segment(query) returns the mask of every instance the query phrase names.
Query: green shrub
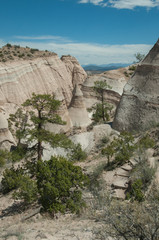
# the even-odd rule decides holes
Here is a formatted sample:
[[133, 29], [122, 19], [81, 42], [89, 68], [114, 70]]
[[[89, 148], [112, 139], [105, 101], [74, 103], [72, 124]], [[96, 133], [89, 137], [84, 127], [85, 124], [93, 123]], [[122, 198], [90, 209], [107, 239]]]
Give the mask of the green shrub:
[[[102, 149], [102, 154], [107, 156], [108, 162], [107, 167], [109, 168], [106, 170], [111, 170], [119, 165], [119, 166], [123, 164], [127, 161], [129, 161], [130, 157], [132, 156], [135, 149], [136, 149], [136, 145], [134, 143], [134, 138], [132, 134], [128, 132], [124, 131], [123, 131], [118, 138], [115, 138], [107, 147]], [[113, 160], [111, 163], [110, 160], [113, 156]]]
[[103, 144], [107, 144], [109, 141], [109, 137], [108, 136], [104, 136], [101, 140], [101, 141]]
[[80, 144], [73, 144], [73, 146], [70, 152], [67, 156], [70, 161], [74, 162], [79, 161], [83, 161], [85, 160], [87, 156], [86, 152], [83, 151]]
[[39, 49], [37, 49], [31, 48], [30, 51], [33, 55], [35, 52], [39, 51]]
[[138, 179], [132, 183], [130, 187], [131, 188], [129, 192], [127, 194], [126, 198], [129, 199], [130, 199], [130, 198], [139, 202], [143, 201], [144, 199], [144, 195], [142, 191], [143, 185], [143, 183], [141, 179]]
[[60, 157], [56, 158], [57, 157], [50, 157], [52, 158], [48, 161], [43, 162], [38, 160], [37, 173], [37, 181], [38, 189], [40, 196], [40, 201], [45, 211], [48, 211], [53, 214], [59, 211], [63, 213], [67, 210], [69, 210], [72, 212], [79, 212], [84, 203], [82, 199], [82, 194], [80, 189], [83, 188], [87, 181], [87, 177], [83, 174], [81, 168], [77, 166], [75, 166], [70, 162], [69, 162], [64, 158]]
[[13, 197], [16, 199], [20, 199], [24, 201], [26, 203], [24, 204], [29, 204], [36, 201], [38, 198], [38, 194], [36, 181], [32, 179], [29, 178], [31, 177], [24, 175], [20, 180], [17, 191], [13, 194]]
[[7, 43], [6, 46], [7, 48], [11, 48], [13, 46], [11, 44]]
[[23, 159], [25, 156], [27, 152], [27, 147], [24, 145], [20, 144], [20, 145], [15, 148], [15, 149], [11, 151], [11, 154], [10, 152], [12, 162], [17, 162]]
[[18, 57], [21, 58], [25, 56], [25, 54], [23, 53], [21, 54], [19, 54]]
[[6, 161], [10, 159], [10, 155], [8, 151], [4, 150], [1, 150], [0, 148], [0, 167], [3, 167], [5, 165]]
[[127, 77], [129, 77], [129, 76], [128, 72], [124, 71], [124, 75]]
[[103, 120], [103, 113], [104, 115], [105, 121], [109, 121], [110, 119], [110, 114], [113, 107], [108, 103], [104, 102], [106, 103], [100, 104], [102, 103], [98, 103], [91, 107], [93, 108], [87, 110], [89, 111], [93, 111], [92, 117], [93, 121], [97, 122], [95, 123], [102, 122]]
[[129, 67], [130, 72], [131, 71], [135, 71], [136, 70], [136, 66], [134, 65], [130, 66]]
[[151, 138], [150, 137], [147, 133], [146, 135], [141, 138], [138, 143], [139, 148], [145, 150], [143, 149], [153, 148], [155, 145], [155, 141]]
[[14, 45], [15, 50], [18, 48], [20, 48], [20, 45]]
[[22, 168], [15, 169], [13, 166], [12, 168], [8, 169], [5, 170], [3, 174], [3, 177], [1, 182], [2, 186], [2, 192], [5, 194], [13, 190], [13, 189], [17, 189], [19, 186], [21, 178], [22, 179], [24, 172]]

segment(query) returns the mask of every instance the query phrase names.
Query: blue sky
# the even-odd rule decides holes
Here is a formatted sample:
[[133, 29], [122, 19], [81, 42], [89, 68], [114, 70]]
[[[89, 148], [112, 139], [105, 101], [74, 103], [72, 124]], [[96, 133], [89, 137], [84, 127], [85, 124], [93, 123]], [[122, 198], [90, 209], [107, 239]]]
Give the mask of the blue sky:
[[22, 46], [27, 46], [54, 51], [60, 55], [70, 54], [76, 57], [81, 64], [97, 64], [120, 63], [129, 63], [135, 60], [134, 54], [138, 52], [146, 54], [157, 40], [159, 36], [159, 0], [0, 0], [1, 5], [0, 24], [0, 47], [7, 43], [18, 44]]

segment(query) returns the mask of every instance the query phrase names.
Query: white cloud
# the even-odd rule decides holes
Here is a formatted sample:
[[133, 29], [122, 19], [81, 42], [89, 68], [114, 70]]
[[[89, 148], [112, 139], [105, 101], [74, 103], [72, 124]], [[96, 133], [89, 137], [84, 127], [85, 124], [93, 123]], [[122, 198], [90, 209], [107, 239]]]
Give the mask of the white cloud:
[[98, 5], [103, 7], [108, 6], [113, 8], [122, 9], [134, 9], [136, 7], [142, 7], [151, 8], [159, 6], [159, 0], [80, 0], [79, 3], [91, 3], [95, 5]]
[[111, 7], [117, 8], [120, 9], [134, 9], [136, 7], [141, 7], [152, 8], [158, 6], [159, 6], [159, 1], [157, 0], [110, 0], [109, 2]]
[[[38, 48], [41, 50], [47, 50], [45, 49], [52, 51], [56, 53], [60, 56], [62, 55], [66, 55], [71, 54], [69, 55], [75, 56], [82, 65], [89, 64], [96, 64], [101, 65], [99, 64], [120, 63], [130, 63], [134, 61], [135, 59], [134, 54], [138, 52], [145, 54], [149, 51], [152, 46], [153, 45], [139, 44], [135, 44], [115, 45], [86, 43], [68, 42], [64, 41], [59, 42], [58, 39], [54, 40], [55, 39], [48, 41], [43, 40], [43, 36], [34, 38], [34, 41], [26, 41], [31, 38], [26, 36], [19, 40], [13, 41], [9, 41], [12, 45], [28, 46], [32, 48]], [[7, 43], [3, 41], [1, 42], [0, 40], [0, 44], [2, 47], [2, 43], [5, 44]]]
[[91, 3], [95, 5], [101, 5], [102, 7], [103, 3], [104, 0], [80, 0], [79, 3]]
[[72, 41], [67, 38], [59, 36], [45, 35], [47, 36], [14, 36], [15, 39], [28, 40], [52, 40], [66, 42], [70, 42]]

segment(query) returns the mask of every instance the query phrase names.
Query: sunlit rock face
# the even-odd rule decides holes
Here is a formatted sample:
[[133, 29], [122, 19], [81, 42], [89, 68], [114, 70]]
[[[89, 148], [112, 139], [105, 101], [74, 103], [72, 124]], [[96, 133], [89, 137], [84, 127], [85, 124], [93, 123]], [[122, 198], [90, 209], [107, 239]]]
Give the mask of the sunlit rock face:
[[90, 117], [89, 119], [88, 114], [83, 97], [83, 94], [79, 86], [80, 85], [76, 85], [73, 92], [73, 96], [70, 104], [69, 111], [69, 115], [71, 119], [72, 123], [74, 127], [87, 127], [91, 122]]
[[[74, 86], [74, 82], [82, 83], [85, 79], [87, 75], [76, 59], [70, 56], [65, 56], [60, 59], [57, 55], [47, 57], [42, 57], [31, 60], [21, 60], [3, 63], [0, 63], [0, 105], [4, 107], [7, 113], [14, 113], [17, 106], [21, 104], [27, 99], [31, 98], [33, 92], [37, 94], [56, 94], [56, 98], [60, 100], [64, 100], [66, 107], [68, 107], [72, 98], [72, 93]], [[76, 72], [78, 68], [78, 73]]]
[[5, 149], [10, 150], [11, 145], [14, 145], [15, 143], [11, 133], [10, 132], [8, 128], [8, 122], [6, 118], [5, 117], [5, 113], [3, 109], [4, 108], [0, 108], [0, 149]]
[[123, 73], [126, 71], [128, 71], [128, 68], [122, 68], [120, 69], [108, 71], [103, 73], [90, 76], [88, 76], [82, 86], [82, 90], [87, 108], [91, 107], [93, 104], [97, 102], [96, 94], [93, 89], [94, 83], [97, 81], [105, 81], [110, 87], [111, 85], [111, 89], [106, 90], [104, 94], [104, 97], [106, 101], [114, 105], [115, 109], [118, 104], [121, 98], [122, 92], [123, 94], [123, 89], [128, 80], [128, 77]]
[[3, 113], [0, 113], [0, 144], [2, 145], [6, 144], [6, 140], [9, 140], [10, 142], [14, 142], [11, 134], [8, 129], [7, 119], [11, 113], [15, 113], [18, 107], [24, 102], [28, 99], [32, 97], [32, 93], [39, 94], [54, 94], [56, 99], [61, 100], [61, 105], [58, 113], [61, 117], [67, 124], [63, 126], [60, 126], [49, 124], [46, 127], [48, 130], [56, 132], [68, 132], [72, 127], [72, 123], [68, 111], [68, 107], [72, 98], [72, 92], [74, 88], [75, 83], [83, 83], [87, 75], [83, 69], [75, 58], [70, 56], [64, 56], [60, 59], [55, 53], [54, 55], [46, 57], [40, 57], [32, 59], [26, 60], [20, 60], [8, 61], [5, 63], [0, 63], [0, 107], [4, 108], [5, 117]]
[[159, 122], [159, 39], [142, 62], [138, 66], [135, 73], [125, 86], [123, 94], [120, 102], [117, 109], [115, 119], [113, 124], [113, 128], [120, 131], [124, 130], [133, 131], [138, 131], [146, 129]]

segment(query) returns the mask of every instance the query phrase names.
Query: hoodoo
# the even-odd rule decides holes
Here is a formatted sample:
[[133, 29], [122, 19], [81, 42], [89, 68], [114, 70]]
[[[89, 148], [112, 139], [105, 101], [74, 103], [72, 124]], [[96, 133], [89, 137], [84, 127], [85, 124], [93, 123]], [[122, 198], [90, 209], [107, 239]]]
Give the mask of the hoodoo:
[[76, 85], [74, 91], [73, 90], [73, 95], [69, 110], [69, 114], [73, 124], [73, 126], [81, 127], [85, 127], [89, 125], [91, 122], [91, 121], [88, 116], [88, 112], [87, 112], [83, 97], [83, 94], [79, 86], [80, 85]]
[[159, 122], [159, 39], [142, 62], [138, 66], [135, 73], [125, 86], [122, 97], [117, 109], [113, 125], [113, 128], [120, 131], [124, 130], [131, 131], [139, 131], [144, 130]]

